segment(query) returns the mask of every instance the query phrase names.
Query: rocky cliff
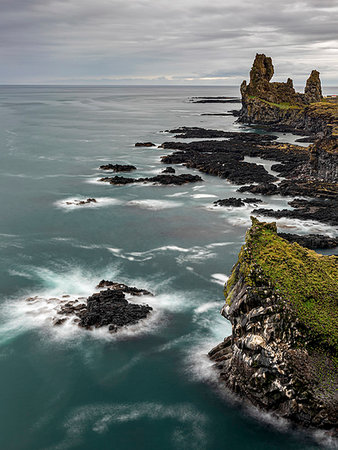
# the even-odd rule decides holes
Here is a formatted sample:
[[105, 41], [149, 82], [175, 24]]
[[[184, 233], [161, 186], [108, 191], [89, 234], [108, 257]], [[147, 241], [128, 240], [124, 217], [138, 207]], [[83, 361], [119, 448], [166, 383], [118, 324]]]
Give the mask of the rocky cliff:
[[243, 122], [268, 126], [272, 129], [283, 131], [293, 131], [317, 135], [314, 143], [309, 149], [309, 163], [305, 165], [302, 175], [309, 176], [320, 181], [337, 182], [338, 136], [338, 98], [323, 98], [319, 71], [313, 70], [306, 83], [304, 93], [297, 93], [293, 86], [293, 82], [290, 78], [284, 83], [271, 82], [274, 73], [274, 69], [271, 58], [261, 54], [257, 54], [250, 72], [250, 81], [248, 85], [244, 80], [241, 86], [242, 106], [238, 121]]
[[251, 227], [247, 232], [245, 245], [241, 249], [237, 263], [234, 267], [225, 289], [226, 302], [220, 313], [232, 323], [232, 334], [209, 353], [219, 371], [220, 380], [230, 389], [256, 406], [293, 421], [303, 426], [311, 426], [333, 431], [338, 422], [337, 409], [338, 400], [337, 391], [338, 384], [337, 363], [338, 335], [338, 258], [333, 256], [322, 256], [295, 243], [291, 244], [277, 235], [275, 223], [262, 223], [253, 218]]

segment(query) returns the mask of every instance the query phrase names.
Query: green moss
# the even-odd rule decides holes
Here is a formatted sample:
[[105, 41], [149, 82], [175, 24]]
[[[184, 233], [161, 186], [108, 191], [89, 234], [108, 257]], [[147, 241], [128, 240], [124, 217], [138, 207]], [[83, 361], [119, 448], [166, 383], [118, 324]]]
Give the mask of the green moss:
[[338, 258], [334, 256], [326, 256], [320, 255], [313, 251], [306, 249], [295, 243], [291, 244], [279, 237], [276, 233], [276, 225], [263, 223], [252, 217], [253, 223], [246, 236], [246, 244], [242, 248], [239, 256], [240, 270], [248, 285], [256, 284], [252, 275], [254, 267], [260, 267], [264, 275], [282, 295], [303, 325], [308, 331], [314, 346], [326, 347], [337, 354], [338, 349]]
[[304, 108], [298, 105], [293, 105], [287, 102], [277, 103], [270, 102], [253, 95], [252, 95], [247, 96], [251, 99], [257, 99], [262, 102], [271, 106], [278, 107], [276, 108], [283, 109], [302, 109]]

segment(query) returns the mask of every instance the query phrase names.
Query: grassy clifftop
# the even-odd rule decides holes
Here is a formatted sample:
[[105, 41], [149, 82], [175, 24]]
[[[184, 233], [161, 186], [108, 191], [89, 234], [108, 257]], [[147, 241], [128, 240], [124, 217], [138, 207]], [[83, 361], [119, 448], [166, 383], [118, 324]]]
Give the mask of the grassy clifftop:
[[[248, 286], [255, 286], [261, 282], [257, 277], [257, 267], [259, 267], [261, 277], [275, 289], [279, 291], [287, 307], [291, 309], [308, 335], [311, 345], [327, 350], [335, 357], [338, 353], [338, 258], [334, 256], [324, 256], [302, 247], [296, 243], [291, 244], [277, 235], [275, 223], [263, 223], [252, 217], [252, 226], [247, 232], [245, 245], [242, 247], [237, 265], [240, 273]], [[238, 276], [238, 270], [234, 270], [227, 284], [225, 292], [228, 304], [231, 304], [232, 290]]]

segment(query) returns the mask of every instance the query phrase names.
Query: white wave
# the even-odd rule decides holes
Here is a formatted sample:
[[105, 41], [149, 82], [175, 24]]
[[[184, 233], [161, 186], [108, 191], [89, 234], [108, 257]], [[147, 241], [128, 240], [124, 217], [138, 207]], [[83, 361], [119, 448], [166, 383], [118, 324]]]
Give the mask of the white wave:
[[63, 199], [55, 202], [55, 205], [59, 208], [70, 210], [85, 208], [96, 208], [115, 205], [121, 205], [122, 201], [114, 198], [106, 197], [99, 197], [95, 198], [96, 202], [92, 202], [88, 203], [80, 204], [81, 201], [85, 201], [89, 198], [85, 197], [68, 197], [70, 198]]
[[200, 185], [202, 186], [195, 186], [191, 189], [195, 190], [193, 191], [197, 190], [201, 190], [205, 188], [205, 185]]
[[166, 197], [180, 197], [185, 195], [190, 193], [187, 191], [184, 192], [180, 192], [172, 194], [167, 194]]
[[146, 199], [142, 200], [133, 200], [128, 202], [127, 205], [130, 206], [135, 206], [143, 209], [154, 210], [159, 210], [179, 207], [183, 205], [182, 203], [178, 202], [163, 200]]
[[[13, 274], [41, 281], [42, 286], [34, 291], [26, 293], [15, 299], [5, 301], [1, 311], [4, 321], [0, 329], [0, 345], [29, 330], [34, 329], [46, 335], [49, 340], [60, 341], [70, 340], [75, 343], [84, 337], [103, 340], [119, 340], [143, 335], [156, 333], [159, 328], [164, 326], [169, 312], [177, 312], [192, 309], [196, 301], [190, 293], [172, 291], [168, 285], [173, 281], [169, 278], [161, 283], [156, 279], [146, 282], [144, 280], [120, 278], [119, 271], [111, 267], [99, 273], [89, 273], [78, 268], [66, 267], [61, 270], [54, 270], [33, 267], [21, 268], [19, 272]], [[126, 295], [128, 301], [150, 305], [154, 309], [147, 318], [140, 321], [136, 324], [121, 328], [117, 334], [109, 333], [107, 326], [98, 329], [88, 330], [78, 327], [75, 314], [68, 316], [66, 321], [60, 325], [54, 326], [56, 320], [66, 316], [58, 314], [64, 304], [70, 301], [75, 302], [75, 306], [86, 302], [86, 298], [99, 290], [95, 287], [101, 278], [118, 280], [129, 285], [137, 285], [158, 295], [137, 297]]]
[[211, 281], [212, 281], [223, 286], [227, 281], [230, 278], [227, 275], [219, 273], [215, 273], [211, 275]]
[[205, 447], [206, 433], [205, 427], [208, 421], [207, 417], [192, 405], [188, 403], [178, 403], [170, 405], [163, 405], [159, 403], [147, 402], [141, 403], [132, 403], [92, 404], [79, 407], [73, 410], [66, 420], [64, 426], [66, 434], [65, 439], [58, 444], [49, 447], [49, 450], [62, 450], [74, 447], [85, 442], [86, 436], [90, 433], [103, 434], [110, 430], [110, 426], [114, 426], [128, 422], [135, 422], [146, 419], [155, 422], [171, 419], [173, 428], [171, 437], [174, 448], [183, 449], [183, 448], [200, 449]]
[[186, 351], [185, 368], [185, 372], [189, 374], [190, 379], [198, 381], [217, 383], [219, 375], [214, 367], [214, 362], [208, 356], [208, 352], [214, 347], [224, 340], [225, 337], [231, 335], [231, 324], [221, 316], [217, 307], [220, 309], [222, 305], [221, 302], [209, 302], [206, 304], [214, 303], [215, 312], [210, 315], [210, 308], [208, 314], [202, 314], [195, 311], [196, 315], [195, 322], [199, 327], [195, 334], [189, 347]]
[[192, 197], [197, 199], [202, 198], [217, 198], [217, 196], [213, 194], [193, 194]]
[[222, 307], [221, 306], [219, 302], [208, 302], [201, 305], [194, 310], [194, 313], [199, 314], [209, 311], [210, 309], [214, 309]]

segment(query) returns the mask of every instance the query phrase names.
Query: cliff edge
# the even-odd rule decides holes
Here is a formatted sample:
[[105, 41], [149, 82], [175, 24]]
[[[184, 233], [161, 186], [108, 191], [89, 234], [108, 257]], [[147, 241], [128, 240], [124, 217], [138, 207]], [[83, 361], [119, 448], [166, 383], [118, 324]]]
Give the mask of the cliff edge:
[[283, 131], [291, 131], [302, 134], [307, 133], [315, 136], [315, 143], [309, 147], [309, 161], [305, 166], [300, 178], [311, 177], [315, 180], [336, 183], [338, 175], [337, 169], [338, 165], [338, 97], [323, 97], [319, 71], [313, 70], [308, 79], [303, 93], [295, 92], [292, 79], [288, 78], [285, 83], [271, 82], [274, 72], [274, 67], [271, 58], [261, 54], [257, 54], [250, 72], [250, 82], [243, 81], [241, 86], [242, 104], [238, 120], [242, 122], [267, 126], [272, 130]]
[[220, 313], [232, 323], [232, 335], [208, 353], [219, 371], [220, 380], [230, 389], [256, 406], [303, 426], [321, 428], [336, 434], [338, 396], [337, 392], [338, 382], [338, 258], [334, 256], [322, 256], [295, 243], [291, 244], [278, 236], [275, 223], [263, 223], [252, 217], [252, 227], [247, 231], [246, 239], [225, 289], [226, 302]]

